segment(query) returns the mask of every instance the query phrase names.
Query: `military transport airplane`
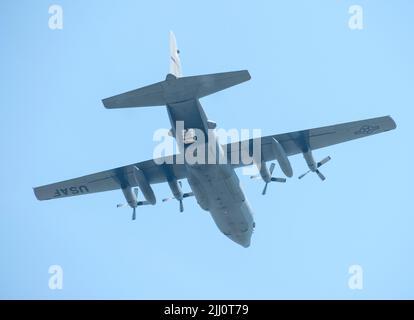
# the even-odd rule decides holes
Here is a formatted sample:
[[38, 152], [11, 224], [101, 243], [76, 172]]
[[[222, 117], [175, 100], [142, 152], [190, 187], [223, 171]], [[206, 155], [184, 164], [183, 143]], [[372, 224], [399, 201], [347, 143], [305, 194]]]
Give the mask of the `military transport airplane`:
[[[190, 163], [186, 160], [181, 163], [177, 160], [179, 155], [183, 153], [196, 141], [195, 130], [205, 133], [215, 130], [216, 124], [208, 119], [199, 101], [203, 97], [249, 80], [251, 76], [247, 70], [185, 77], [181, 73], [181, 64], [174, 34], [170, 32], [170, 72], [163, 81], [102, 100], [107, 109], [158, 106], [165, 105], [171, 125], [170, 133], [177, 141], [180, 153], [133, 164], [73, 179], [34, 188], [34, 192], [38, 200], [47, 200], [106, 191], [121, 189], [128, 204], [133, 210], [132, 219], [136, 218], [136, 208], [145, 205], [155, 205], [157, 201], [151, 185], [167, 182], [175, 199], [179, 202], [181, 213], [183, 209], [183, 199], [194, 196], [201, 208], [209, 212], [220, 231], [230, 239], [244, 247], [249, 247], [255, 224], [252, 212], [234, 169], [246, 165], [243, 161], [229, 161], [235, 155], [240, 160], [240, 152], [249, 152], [255, 142], [260, 144], [260, 156], [254, 156], [254, 163], [259, 168], [260, 176], [265, 183], [264, 195], [270, 182], [285, 182], [286, 179], [273, 177], [275, 162], [268, 169], [266, 162], [276, 160], [282, 172], [288, 177], [293, 177], [293, 171], [288, 157], [297, 154], [302, 154], [310, 171], [298, 177], [302, 178], [309, 172], [317, 174], [321, 180], [326, 180], [319, 168], [332, 158], [327, 157], [317, 163], [313, 158], [313, 150], [395, 129], [396, 125], [392, 118], [388, 116], [275, 135], [228, 144], [220, 144], [215, 134], [208, 136], [209, 141], [203, 142], [207, 151], [216, 152], [217, 163]], [[187, 179], [192, 192], [184, 193], [181, 186], [181, 179]], [[138, 201], [138, 187], [146, 200]], [[176, 127], [179, 122], [183, 122], [183, 128]]]

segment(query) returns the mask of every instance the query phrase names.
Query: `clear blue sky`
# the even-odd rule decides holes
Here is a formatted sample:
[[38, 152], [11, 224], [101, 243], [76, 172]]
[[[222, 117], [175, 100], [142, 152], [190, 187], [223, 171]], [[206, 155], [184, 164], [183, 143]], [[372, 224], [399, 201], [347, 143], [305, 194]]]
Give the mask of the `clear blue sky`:
[[[228, 299], [331, 298], [359, 299], [376, 298], [414, 298], [414, 246], [412, 197], [413, 119], [414, 2], [408, 1], [209, 1], [204, 3], [191, 1], [0, 1], [0, 93], [1, 199], [0, 222], [0, 298], [47, 298]], [[176, 201], [139, 209], [137, 222], [130, 221], [130, 209], [115, 209], [116, 204], [124, 200], [119, 191], [39, 203], [33, 195], [32, 187], [144, 160], [152, 157], [154, 129], [170, 126], [164, 108], [105, 110], [100, 99], [162, 80], [168, 71], [168, 30], [175, 30], [180, 48], [184, 74], [189, 75], [249, 69], [252, 81], [201, 100], [206, 112], [222, 128], [261, 128], [264, 134], [279, 133], [391, 114], [398, 124], [398, 130], [314, 152], [317, 159], [330, 155], [334, 159], [322, 169], [328, 179], [323, 183], [313, 174], [300, 181], [296, 177], [307, 169], [301, 155], [291, 158], [295, 174], [285, 185], [270, 185], [266, 198], [260, 194], [264, 183], [240, 176], [254, 212], [257, 227], [249, 250], [236, 245], [219, 232], [208, 213], [201, 210], [193, 198], [185, 201], [185, 214], [179, 215]], [[348, 7], [353, 4], [363, 5], [364, 13], [364, 31], [353, 31], [348, 28]], [[362, 265], [364, 272], [364, 289], [355, 291], [348, 289], [348, 267], [355, 264]], [[49, 30], [48, 7], [56, 2], [64, 9], [64, 30]], [[64, 269], [63, 290], [50, 290], [48, 268], [56, 263]], [[171, 193], [166, 185], [155, 185], [158, 201]]]

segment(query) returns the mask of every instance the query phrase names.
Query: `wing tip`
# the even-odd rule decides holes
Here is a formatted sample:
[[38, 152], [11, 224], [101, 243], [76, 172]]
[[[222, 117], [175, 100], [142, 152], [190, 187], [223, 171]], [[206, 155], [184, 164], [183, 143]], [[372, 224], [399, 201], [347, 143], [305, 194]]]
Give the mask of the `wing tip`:
[[251, 76], [248, 70], [243, 70], [240, 72], [244, 73], [244, 74], [246, 78], [245, 82], [246, 81], [247, 81], [251, 80]]
[[385, 117], [388, 122], [387, 132], [388, 131], [393, 130], [397, 128], [397, 125], [395, 121], [392, 117], [392, 116], [389, 115]]
[[107, 98], [103, 99], [101, 101], [104, 106], [106, 109], [110, 109], [111, 108], [109, 104], [109, 99]]
[[35, 196], [37, 200], [41, 201], [42, 200], [43, 200], [40, 195], [39, 193], [39, 189], [38, 187], [34, 187], [33, 189], [32, 187]]

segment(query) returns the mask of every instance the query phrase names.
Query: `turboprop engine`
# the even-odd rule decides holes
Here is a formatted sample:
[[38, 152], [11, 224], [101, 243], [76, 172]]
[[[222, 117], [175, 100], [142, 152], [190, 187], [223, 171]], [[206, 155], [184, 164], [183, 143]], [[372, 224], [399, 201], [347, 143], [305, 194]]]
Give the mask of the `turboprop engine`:
[[169, 186], [173, 194], [173, 197], [163, 199], [163, 203], [170, 200], [175, 199], [179, 201], [179, 207], [181, 214], [184, 210], [183, 201], [184, 198], [187, 198], [195, 195], [194, 194], [193, 192], [185, 193], [182, 190], [182, 182], [175, 179], [173, 179], [168, 181]]
[[[272, 138], [272, 150], [273, 156], [278, 162], [280, 167], [284, 174], [288, 177], [293, 177], [293, 171], [289, 160], [285, 151], [280, 143], [274, 138]], [[269, 169], [266, 164], [263, 160], [263, 155], [260, 161], [256, 161], [256, 164], [259, 170], [259, 175], [253, 176], [251, 178], [261, 177], [265, 184], [262, 194], [265, 195], [267, 191], [268, 184], [271, 182], [279, 182], [283, 183], [286, 182], [286, 178], [277, 178], [272, 176], [276, 165], [275, 163], [272, 163]]]
[[[149, 205], [149, 204], [154, 205], [156, 204], [156, 198], [152, 188], [150, 184], [142, 171], [135, 166], [128, 172], [123, 182], [126, 186], [122, 188], [122, 191], [127, 202], [127, 203], [133, 210], [132, 220], [136, 220], [136, 209], [138, 206]], [[139, 190], [140, 188], [146, 201], [138, 201], [138, 196]], [[125, 206], [124, 204], [118, 204], [117, 207], [119, 208]], [[131, 185], [138, 185], [139, 188], [132, 188]]]
[[264, 182], [265, 182], [265, 186], [262, 192], [262, 195], [265, 195], [267, 191], [268, 184], [271, 182], [278, 182], [285, 183], [287, 179], [283, 178], [280, 178], [272, 177], [272, 175], [276, 165], [273, 162], [270, 166], [269, 170], [265, 162], [261, 162], [259, 166], [258, 164], [257, 166], [259, 170], [259, 175], [253, 176], [250, 177], [253, 179], [260, 177], [261, 177]]
[[274, 138], [272, 138], [272, 150], [276, 159], [277, 160], [280, 167], [284, 174], [288, 177], [292, 177], [293, 175], [293, 171], [289, 160], [285, 151], [283, 147], [279, 142], [279, 141]]
[[312, 150], [309, 149], [309, 150], [303, 153], [303, 155], [305, 159], [308, 166], [309, 170], [297, 178], [301, 179], [309, 173], [314, 171], [323, 182], [326, 178], [318, 169], [332, 159], [331, 158], [330, 155], [319, 162], [316, 163], [313, 157]]

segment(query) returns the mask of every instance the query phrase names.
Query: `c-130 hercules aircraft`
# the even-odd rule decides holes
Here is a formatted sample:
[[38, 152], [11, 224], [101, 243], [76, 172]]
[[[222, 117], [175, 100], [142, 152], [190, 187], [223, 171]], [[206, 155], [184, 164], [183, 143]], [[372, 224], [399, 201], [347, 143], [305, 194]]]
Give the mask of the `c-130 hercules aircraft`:
[[[275, 166], [274, 162], [268, 169], [266, 162], [276, 160], [286, 177], [293, 177], [293, 171], [288, 156], [302, 153], [310, 170], [298, 178], [302, 178], [309, 172], [316, 173], [321, 180], [326, 180], [319, 168], [332, 158], [327, 157], [317, 163], [313, 158], [313, 150], [395, 129], [396, 125], [392, 118], [388, 116], [269, 136], [221, 145], [214, 133], [216, 124], [208, 119], [199, 101], [203, 97], [249, 80], [250, 76], [248, 70], [186, 77], [182, 77], [181, 64], [174, 34], [170, 32], [170, 71], [165, 80], [145, 87], [102, 100], [107, 109], [158, 106], [166, 106], [171, 125], [171, 135], [177, 140], [180, 153], [173, 155], [137, 163], [73, 179], [34, 188], [34, 192], [38, 200], [47, 200], [106, 191], [121, 189], [129, 206], [133, 209], [133, 220], [135, 220], [137, 207], [150, 204], [155, 206], [156, 200], [151, 184], [167, 182], [173, 194], [173, 198], [179, 201], [181, 213], [183, 209], [183, 199], [194, 195], [201, 208], [209, 212], [220, 231], [229, 238], [244, 247], [249, 247], [255, 226], [252, 211], [241, 187], [235, 169], [252, 163], [246, 164], [241, 161], [230, 161], [234, 155], [240, 160], [240, 152], [249, 152], [253, 144], [259, 141], [260, 149], [259, 157], [253, 156], [261, 177], [265, 183], [264, 195], [270, 182], [285, 182], [286, 179], [272, 177]], [[190, 163], [186, 160], [181, 163], [177, 161], [179, 154], [185, 153], [195, 139], [188, 141], [187, 134], [193, 130], [200, 130], [211, 141], [202, 142], [207, 151], [214, 151], [218, 161], [214, 163]], [[192, 191], [184, 194], [181, 187], [181, 180], [186, 178]], [[138, 187], [146, 200], [138, 201]], [[182, 128], [176, 127], [179, 122], [183, 124]]]

